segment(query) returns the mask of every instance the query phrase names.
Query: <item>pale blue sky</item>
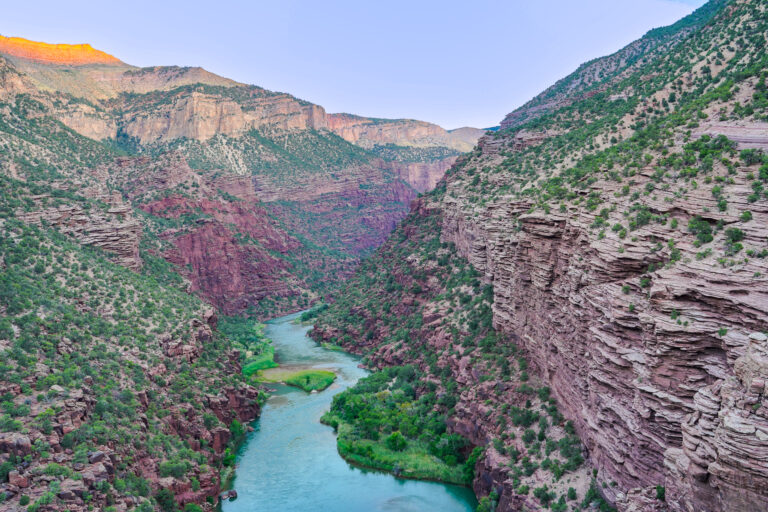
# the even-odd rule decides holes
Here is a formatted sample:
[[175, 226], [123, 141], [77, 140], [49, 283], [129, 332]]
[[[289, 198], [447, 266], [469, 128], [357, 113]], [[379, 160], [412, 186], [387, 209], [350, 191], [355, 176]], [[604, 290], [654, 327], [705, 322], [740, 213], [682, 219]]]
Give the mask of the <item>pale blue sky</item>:
[[131, 1], [39, 0], [4, 4], [0, 25], [0, 34], [50, 42], [88, 43], [134, 65], [198, 65], [229, 78], [292, 94], [323, 106], [330, 112], [345, 112], [378, 117], [408, 117], [435, 122], [449, 129], [466, 125], [484, 127], [495, 125], [509, 112], [587, 60], [613, 52], [655, 27], [668, 25], [703, 4], [704, 0], [333, 0], [216, 1], [140, 0]]

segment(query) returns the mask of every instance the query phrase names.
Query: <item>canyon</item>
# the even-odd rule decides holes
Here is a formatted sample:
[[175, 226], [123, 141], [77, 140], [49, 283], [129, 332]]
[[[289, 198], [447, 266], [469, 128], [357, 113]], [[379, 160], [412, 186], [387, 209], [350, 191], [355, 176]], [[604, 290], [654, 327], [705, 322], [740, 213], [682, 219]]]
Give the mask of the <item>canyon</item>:
[[[274, 350], [257, 321], [303, 311], [270, 324], [288, 355], [294, 345], [346, 370], [337, 393], [295, 400], [335, 411], [315, 427], [351, 462], [409, 477], [414, 460], [454, 475], [437, 480], [471, 485], [480, 511], [593, 510], [632, 512], [746, 512], [768, 509], [768, 347], [768, 7], [759, 0], [712, 0], [672, 26], [655, 29], [612, 55], [590, 61], [502, 119], [498, 130], [446, 129], [423, 121], [327, 113], [322, 106], [188, 66], [135, 67], [87, 45], [61, 45], [0, 37], [0, 510], [213, 510], [234, 474], [239, 448], [270, 394], [257, 374], [274, 363]], [[461, 510], [475, 501], [445, 498]], [[377, 474], [387, 497], [393, 481]], [[335, 459], [334, 470], [349, 471], [347, 464]], [[307, 332], [321, 345], [308, 348]]]
[[[215, 75], [201, 68], [162, 67], [138, 68], [87, 45], [58, 45], [0, 36], [0, 271], [0, 396], [0, 510], [150, 510], [159, 507], [212, 510], [232, 475], [235, 452], [266, 400], [266, 390], [243, 370], [269, 346], [255, 326], [257, 320], [308, 308], [353, 271], [359, 260], [382, 243], [420, 193], [430, 191], [462, 152], [469, 150], [484, 131], [464, 128], [454, 134], [432, 124], [413, 120], [386, 120], [329, 114], [319, 105]], [[381, 129], [359, 129], [365, 125], [386, 125]]]

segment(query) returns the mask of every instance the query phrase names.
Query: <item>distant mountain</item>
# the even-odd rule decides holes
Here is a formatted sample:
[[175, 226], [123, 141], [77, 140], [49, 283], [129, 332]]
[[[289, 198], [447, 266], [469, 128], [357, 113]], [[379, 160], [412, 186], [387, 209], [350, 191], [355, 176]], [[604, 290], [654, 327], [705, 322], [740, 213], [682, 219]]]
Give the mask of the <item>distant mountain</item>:
[[323, 108], [294, 97], [226, 79], [200, 68], [164, 67], [137, 68], [87, 45], [56, 45], [0, 36], [0, 69], [4, 81], [0, 96], [9, 106], [0, 136], [5, 151], [0, 168], [15, 179], [48, 183], [54, 188], [77, 186], [107, 186], [131, 206], [127, 215], [142, 225], [131, 243], [173, 262], [195, 291], [226, 313], [250, 310], [261, 317], [303, 308], [350, 270], [359, 256], [378, 246], [402, 217], [417, 194], [431, 189], [461, 152], [470, 150], [482, 131], [469, 129], [450, 133], [433, 124], [411, 120], [372, 119], [342, 114], [327, 114]]

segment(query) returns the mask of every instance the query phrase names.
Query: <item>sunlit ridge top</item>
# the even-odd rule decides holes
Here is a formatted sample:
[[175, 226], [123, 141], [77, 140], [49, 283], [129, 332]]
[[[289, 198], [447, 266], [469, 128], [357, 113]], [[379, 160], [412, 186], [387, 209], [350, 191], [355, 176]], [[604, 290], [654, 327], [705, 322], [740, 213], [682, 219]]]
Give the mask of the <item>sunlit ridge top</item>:
[[110, 64], [123, 64], [120, 60], [104, 52], [94, 49], [90, 44], [54, 44], [32, 41], [17, 37], [6, 37], [0, 35], [0, 54], [4, 54], [9, 56], [43, 63], [65, 65]]

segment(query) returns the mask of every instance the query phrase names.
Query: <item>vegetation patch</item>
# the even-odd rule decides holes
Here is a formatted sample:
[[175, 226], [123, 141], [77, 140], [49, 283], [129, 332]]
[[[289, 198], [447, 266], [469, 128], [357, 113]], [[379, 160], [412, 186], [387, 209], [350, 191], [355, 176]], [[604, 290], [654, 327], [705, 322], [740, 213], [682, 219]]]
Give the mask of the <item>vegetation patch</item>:
[[264, 333], [265, 325], [249, 318], [232, 316], [234, 317], [222, 317], [219, 321], [218, 329], [235, 343], [245, 355], [245, 359], [243, 363], [242, 372], [247, 378], [260, 370], [277, 367], [278, 365], [274, 360], [274, 347], [271, 341]]
[[274, 369], [266, 370], [257, 374], [257, 380], [261, 382], [281, 382], [293, 386], [298, 387], [308, 392], [315, 391], [322, 391], [331, 385], [334, 381], [336, 376], [332, 371], [312, 369], [294, 370], [276, 368]]
[[468, 457], [472, 447], [461, 435], [447, 433], [444, 415], [438, 403], [435, 384], [422, 380], [423, 376], [411, 365], [400, 367], [390, 367], [361, 380], [353, 387], [335, 396], [330, 410], [320, 420], [333, 427], [338, 433], [337, 443], [339, 452], [347, 461], [359, 466], [384, 470], [405, 478], [433, 480], [465, 485], [471, 483], [476, 458]]

